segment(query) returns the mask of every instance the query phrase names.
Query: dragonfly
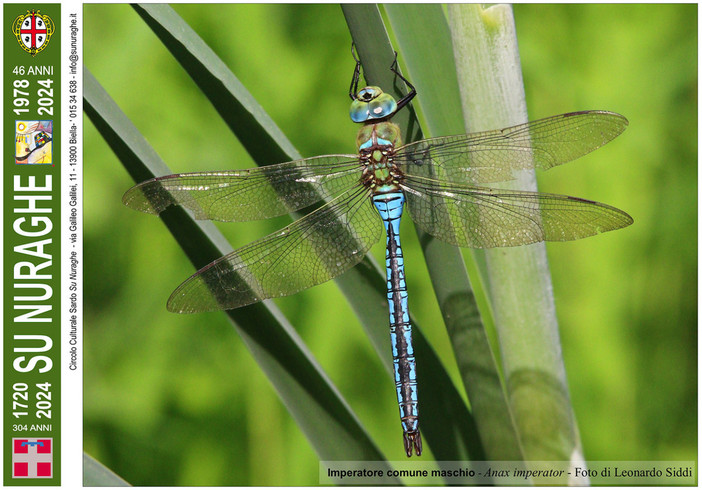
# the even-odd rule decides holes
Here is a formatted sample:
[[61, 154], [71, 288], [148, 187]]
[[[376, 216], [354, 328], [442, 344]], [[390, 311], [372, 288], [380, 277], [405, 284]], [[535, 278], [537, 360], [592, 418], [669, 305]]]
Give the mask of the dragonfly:
[[405, 206], [417, 228], [458, 247], [483, 248], [520, 246], [543, 241], [569, 241], [625, 227], [634, 222], [626, 212], [600, 202], [562, 195], [484, 187], [484, 184], [513, 180], [520, 171], [535, 169], [546, 170], [580, 157], [610, 142], [628, 126], [627, 118], [609, 111], [582, 111], [558, 115], [502, 129], [452, 136], [441, 136], [403, 144], [399, 127], [389, 120], [418, 94], [415, 87], [398, 71], [396, 57], [389, 70], [409, 87], [407, 93], [398, 100], [375, 85], [358, 89], [362, 64], [354, 53], [355, 66], [349, 93], [351, 99], [350, 118], [361, 126], [356, 138], [357, 153], [317, 156], [250, 169], [175, 174], [153, 178], [128, 189], [123, 198], [125, 206], [155, 215], [176, 204], [185, 207], [198, 219], [237, 221], [261, 220], [294, 212], [316, 204], [323, 204], [286, 227], [238, 249], [203, 267], [175, 289], [166, 305], [171, 312], [190, 313], [238, 308], [266, 299], [290, 295], [332, 279], [359, 263], [385, 230], [387, 291], [394, 377], [406, 456], [421, 455], [417, 374], [399, 225]]

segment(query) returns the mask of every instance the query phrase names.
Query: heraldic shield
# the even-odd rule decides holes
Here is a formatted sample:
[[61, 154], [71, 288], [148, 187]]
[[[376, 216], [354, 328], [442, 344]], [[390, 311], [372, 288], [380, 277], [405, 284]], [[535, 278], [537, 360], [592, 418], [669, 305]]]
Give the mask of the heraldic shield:
[[18, 16], [13, 23], [12, 30], [22, 48], [33, 56], [42, 51], [48, 44], [55, 29], [52, 19], [47, 15], [41, 15], [40, 10], [28, 10], [26, 14]]

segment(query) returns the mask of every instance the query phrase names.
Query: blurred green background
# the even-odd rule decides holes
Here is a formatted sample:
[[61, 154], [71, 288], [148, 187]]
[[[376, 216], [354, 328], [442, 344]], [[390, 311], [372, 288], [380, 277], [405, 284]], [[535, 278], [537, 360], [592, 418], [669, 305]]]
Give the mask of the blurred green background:
[[[634, 225], [626, 229], [576, 242], [547, 245], [568, 379], [585, 455], [587, 460], [697, 460], [697, 5], [518, 5], [514, 7], [530, 119], [584, 109], [607, 109], [626, 115], [631, 127], [612, 144], [573, 163], [539, 175], [540, 189], [601, 201], [622, 208], [634, 217]], [[172, 290], [194, 271], [159, 219], [134, 212], [121, 205], [121, 196], [133, 183], [86, 117], [85, 140], [85, 365], [84, 435], [86, 451], [134, 485], [309, 485], [318, 483], [318, 458], [222, 313], [177, 315], [166, 312], [165, 303]], [[227, 64], [304, 156], [352, 151], [356, 127], [348, 118], [348, 87], [353, 66], [349, 50], [351, 40], [340, 7], [333, 5], [177, 5], [173, 7]], [[202, 94], [138, 16], [128, 5], [86, 5], [84, 63], [174, 172], [247, 168], [254, 164]], [[330, 282], [276, 302], [295, 327], [389, 460], [405, 459], [392, 383], [335, 284]], [[410, 231], [403, 238], [412, 311], [460, 386], [450, 347], [415, 234]], [[263, 222], [218, 225], [236, 248], [278, 229], [288, 218]], [[384, 252], [381, 244], [372, 251], [379, 260]]]

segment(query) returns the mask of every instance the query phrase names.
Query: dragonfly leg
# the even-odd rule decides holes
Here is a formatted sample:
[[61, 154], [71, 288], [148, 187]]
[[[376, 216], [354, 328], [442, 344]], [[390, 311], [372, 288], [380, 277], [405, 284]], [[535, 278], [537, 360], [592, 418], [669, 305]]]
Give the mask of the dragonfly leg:
[[417, 94], [416, 88], [404, 77], [400, 73], [398, 69], [397, 62], [397, 52], [395, 52], [395, 57], [390, 69], [394, 74], [398, 76], [401, 80], [405, 82], [410, 89], [409, 93], [407, 94], [398, 101], [397, 102], [397, 107], [394, 113], [396, 113], [403, 107], [411, 101]]
[[358, 92], [358, 83], [360, 78], [361, 68], [361, 63], [359, 58], [357, 58], [355, 50], [355, 44], [356, 43], [352, 42], [352, 50], [351, 48], [352, 55], [356, 63], [350, 87], [349, 95], [352, 100], [356, 100], [356, 96]]

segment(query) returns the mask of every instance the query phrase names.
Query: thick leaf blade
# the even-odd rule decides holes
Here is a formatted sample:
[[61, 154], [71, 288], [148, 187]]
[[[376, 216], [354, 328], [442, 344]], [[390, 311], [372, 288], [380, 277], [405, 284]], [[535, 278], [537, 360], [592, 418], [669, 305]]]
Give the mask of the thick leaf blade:
[[[490, 344], [482, 316], [486, 315], [491, 322], [487, 301], [482, 303], [485, 311], [481, 314], [460, 250], [418, 230], [434, 289], [453, 346], [454, 352], [487, 457], [496, 460], [522, 460], [523, 456], [497, 363]], [[464, 132], [463, 116], [459, 104], [447, 102], [460, 100], [449, 28], [442, 7], [437, 4], [387, 4], [385, 9], [408, 70], [410, 81], [417, 87], [418, 95], [413, 102], [423, 116], [431, 136], [459, 134]]]
[[[544, 243], [486, 252], [491, 291], [509, 400], [526, 459], [559, 461], [582, 464], [582, 457], [577, 427], [569, 397], [558, 332], [552, 287]], [[464, 111], [471, 130], [505, 127], [526, 121], [526, 106], [513, 16], [510, 5], [498, 5], [487, 8], [475, 5], [467, 6], [451, 6], [449, 11]], [[535, 172], [523, 172], [516, 181], [499, 184], [504, 188], [515, 187], [525, 190], [536, 190]]]
[[83, 453], [83, 485], [87, 487], [112, 487], [131, 486], [125, 481], [109, 469], [87, 454]]

